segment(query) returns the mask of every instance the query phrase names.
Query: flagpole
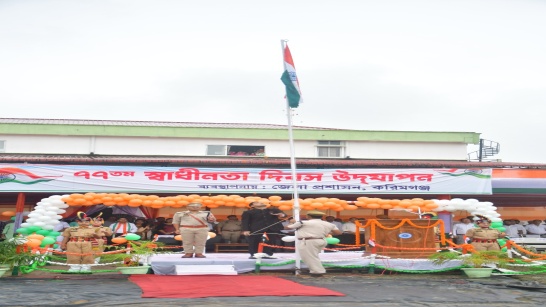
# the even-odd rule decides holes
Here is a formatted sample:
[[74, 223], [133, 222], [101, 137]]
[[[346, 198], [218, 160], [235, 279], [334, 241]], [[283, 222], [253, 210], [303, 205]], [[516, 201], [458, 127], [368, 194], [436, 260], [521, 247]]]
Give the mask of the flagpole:
[[[287, 118], [288, 124], [288, 129], [290, 149], [290, 158], [291, 170], [293, 189], [293, 217], [297, 223], [300, 221], [300, 209], [298, 189], [297, 182], [296, 163], [295, 156], [295, 148], [293, 139], [292, 120], [292, 112], [291, 108], [289, 104], [288, 97], [286, 97]], [[297, 246], [297, 240], [296, 238], [295, 247], [295, 259], [296, 275], [300, 275], [301, 265], [301, 258]], [[286, 44], [288, 40], [282, 38], [281, 43], [283, 58], [283, 69], [287, 70], [286, 69], [285, 62], [285, 50]], [[297, 229], [295, 234], [297, 237]]]

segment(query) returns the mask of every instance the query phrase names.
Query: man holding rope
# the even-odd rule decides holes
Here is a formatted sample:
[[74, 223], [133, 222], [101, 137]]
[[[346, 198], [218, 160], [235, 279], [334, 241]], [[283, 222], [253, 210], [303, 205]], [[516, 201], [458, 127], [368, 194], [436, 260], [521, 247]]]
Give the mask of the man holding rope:
[[[250, 210], [243, 212], [242, 217], [242, 234], [247, 237], [248, 243], [248, 250], [250, 254], [250, 259], [255, 259], [255, 255], [258, 251], [259, 244], [264, 240], [271, 242], [275, 245], [280, 244], [280, 240], [281, 230], [285, 229], [282, 224], [283, 220], [286, 216], [282, 211], [276, 208], [269, 209], [266, 204], [259, 202], [253, 202], [249, 204]], [[273, 250], [271, 247], [265, 246], [263, 252], [267, 254], [266, 259], [273, 259]]]

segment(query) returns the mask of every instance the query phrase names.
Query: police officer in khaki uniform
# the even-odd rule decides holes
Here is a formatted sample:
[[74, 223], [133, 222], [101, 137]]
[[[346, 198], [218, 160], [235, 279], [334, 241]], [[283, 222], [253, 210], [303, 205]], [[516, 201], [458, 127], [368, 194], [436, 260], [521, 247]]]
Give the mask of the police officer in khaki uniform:
[[295, 223], [287, 226], [287, 228], [296, 229], [296, 246], [301, 258], [307, 266], [309, 268], [311, 276], [319, 277], [326, 273], [319, 256], [320, 251], [328, 245], [325, 239], [329, 234], [336, 235], [342, 234], [342, 231], [337, 228], [334, 224], [321, 220], [326, 214], [320, 211], [312, 210], [307, 213], [309, 220]]
[[202, 203], [191, 203], [187, 205], [188, 211], [178, 212], [173, 216], [173, 225], [176, 231], [176, 233], [181, 235], [183, 243], [184, 254], [181, 258], [191, 258], [195, 256], [197, 258], [205, 258], [204, 252], [209, 229], [208, 222], [215, 223], [216, 219], [212, 213], [207, 211], [201, 211]]
[[94, 253], [95, 263], [99, 263], [102, 252], [104, 252], [108, 237], [113, 236], [113, 231], [108, 227], [103, 227], [104, 219], [101, 217], [102, 213], [96, 217], [91, 219], [91, 226], [93, 226], [95, 230], [95, 233], [97, 236], [95, 241], [92, 241], [92, 249]]
[[222, 236], [223, 240], [228, 243], [238, 243], [239, 239], [241, 235], [242, 226], [242, 222], [238, 220], [236, 215], [229, 215], [227, 220], [220, 222], [217, 226], [217, 230], [218, 234]]
[[94, 264], [94, 256], [92, 248], [92, 243], [100, 236], [96, 233], [96, 229], [90, 225], [91, 219], [82, 212], [78, 212], [76, 220], [78, 227], [70, 227], [64, 230], [63, 234], [63, 240], [61, 244], [61, 249], [66, 250], [67, 254], [67, 262], [70, 266], [69, 272], [87, 272], [91, 271], [90, 264]]
[[499, 251], [500, 247], [496, 239], [502, 238], [506, 236], [506, 234], [496, 229], [491, 229], [490, 226], [491, 221], [487, 217], [479, 215], [476, 215], [477, 219], [475, 222], [478, 228], [469, 229], [466, 234], [466, 237], [472, 240], [471, 244], [476, 251], [493, 251], [491, 250]]

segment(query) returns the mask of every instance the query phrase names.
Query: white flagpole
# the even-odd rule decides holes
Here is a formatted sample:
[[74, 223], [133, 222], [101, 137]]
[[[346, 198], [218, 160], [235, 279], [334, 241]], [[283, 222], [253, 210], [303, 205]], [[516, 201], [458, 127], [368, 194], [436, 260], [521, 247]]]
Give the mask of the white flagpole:
[[[289, 105], [288, 98], [287, 96], [286, 99], [287, 116], [288, 124], [289, 139], [290, 149], [290, 154], [291, 170], [293, 189], [293, 216], [297, 223], [300, 221], [300, 208], [298, 191], [296, 170], [295, 149], [293, 138], [292, 123], [292, 111]], [[301, 258], [297, 246], [297, 238], [295, 244], [295, 259], [296, 275], [299, 275], [301, 268]], [[286, 70], [284, 54], [286, 44], [288, 40], [282, 38], [281, 43], [283, 59], [283, 69]], [[297, 237], [297, 229], [295, 234]]]

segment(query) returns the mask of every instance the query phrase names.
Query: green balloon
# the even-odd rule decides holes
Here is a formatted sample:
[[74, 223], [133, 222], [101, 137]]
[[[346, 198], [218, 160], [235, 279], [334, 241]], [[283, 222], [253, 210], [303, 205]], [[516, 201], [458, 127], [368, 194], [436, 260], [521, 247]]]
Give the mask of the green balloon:
[[51, 231], [43, 229], [41, 230], [36, 231], [36, 233], [44, 236], [48, 236], [50, 232]]
[[56, 231], [50, 231], [48, 235], [46, 235], [52, 237], [56, 237], [60, 235], [61, 235], [61, 233]]
[[42, 239], [42, 244], [48, 245], [53, 244], [56, 242], [56, 239], [55, 239], [51, 237], [44, 237], [44, 239]]
[[500, 246], [502, 246], [506, 244], [506, 240], [504, 239], [498, 239], [497, 241]]
[[128, 234], [125, 236], [125, 240], [126, 239], [129, 241], [135, 240], [139, 240], [141, 237], [139, 235], [133, 234]]
[[503, 226], [503, 222], [492, 222], [490, 226], [492, 227], [490, 228], [496, 228], [501, 227]]
[[15, 232], [19, 233], [20, 234], [29, 234], [30, 232], [31, 231], [27, 228], [18, 228]]
[[30, 226], [26, 228], [28, 229], [30, 233], [34, 233], [42, 229], [40, 228], [42, 227], [36, 226]]
[[341, 241], [337, 238], [331, 237], [327, 237], [326, 240], [327, 243], [329, 244], [336, 245], [334, 244], [339, 244], [340, 242]]
[[496, 227], [498, 228], [493, 228], [498, 230], [502, 232], [503, 232], [507, 229], [504, 227]]

